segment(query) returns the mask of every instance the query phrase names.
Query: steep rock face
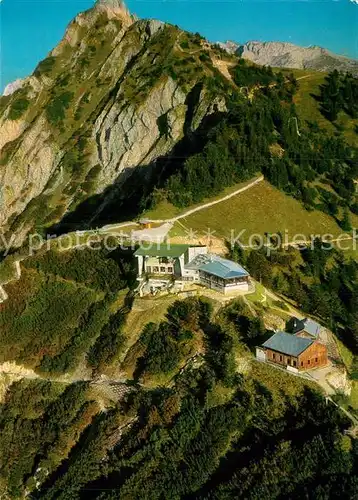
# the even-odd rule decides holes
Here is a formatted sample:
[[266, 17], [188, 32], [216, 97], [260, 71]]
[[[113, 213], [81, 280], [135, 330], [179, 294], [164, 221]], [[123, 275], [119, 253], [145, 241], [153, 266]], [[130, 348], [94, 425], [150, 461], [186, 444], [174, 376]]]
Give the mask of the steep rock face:
[[[50, 132], [47, 130], [46, 123], [43, 117], [39, 117], [21, 136], [21, 145], [15, 154], [13, 159], [9, 164], [9, 168], [4, 169], [1, 176], [2, 196], [2, 203], [4, 208], [1, 212], [0, 219], [0, 224], [5, 224], [8, 214], [12, 214], [12, 207], [21, 212], [30, 200], [42, 192], [49, 178], [56, 167], [59, 151], [55, 143], [50, 140]], [[8, 206], [8, 210], [4, 209]]]
[[273, 67], [283, 67], [301, 69], [309, 69], [321, 71], [331, 71], [334, 69], [351, 72], [355, 75], [358, 75], [358, 62], [357, 60], [338, 55], [318, 46], [302, 47], [290, 43], [278, 42], [267, 42], [251, 41], [241, 45], [234, 42], [227, 42], [220, 45], [230, 53], [234, 53], [257, 64], [264, 65], [269, 65]]
[[169, 134], [160, 141], [161, 134], [157, 124], [158, 120], [169, 112], [174, 117], [182, 117], [182, 126], [185, 115], [180, 110], [185, 101], [185, 95], [171, 78], [167, 77], [162, 79], [157, 86], [153, 88], [145, 101], [137, 108], [128, 102], [123, 105], [123, 97], [120, 89], [114, 104], [104, 109], [93, 125], [97, 143], [96, 153], [92, 163], [103, 163], [107, 167], [100, 172], [104, 182], [110, 182], [119, 174], [129, 167], [144, 164], [156, 157], [167, 152], [175, 141], [179, 139], [182, 128], [179, 124], [174, 133], [174, 137]]
[[[109, 184], [120, 174], [129, 168], [148, 164], [160, 156], [167, 154], [184, 135], [184, 126], [188, 109], [186, 102], [187, 95], [172, 78], [165, 76], [160, 79], [156, 86], [152, 88], [145, 101], [137, 107], [127, 102], [123, 105], [122, 89], [120, 89], [113, 105], [106, 107], [95, 121], [93, 131], [97, 146], [90, 163], [94, 165], [99, 163], [106, 166], [100, 171], [101, 186]], [[216, 110], [226, 111], [225, 100], [221, 98], [211, 101], [204, 91], [200, 95], [192, 120], [191, 130], [195, 130], [203, 118]]]
[[174, 68], [179, 57], [185, 57], [176, 44], [184, 32], [158, 21], [136, 21], [120, 3], [102, 1], [94, 9], [78, 15], [70, 24], [63, 39], [18, 90], [0, 101], [1, 170], [0, 175], [1, 229], [17, 233], [13, 244], [20, 244], [27, 232], [38, 225], [55, 223], [68, 211], [91, 195], [101, 192], [114, 182], [118, 185], [137, 167], [149, 164], [161, 155], [168, 154], [188, 130], [196, 130], [204, 117], [215, 111], [226, 111], [224, 94], [215, 96], [200, 83], [194, 101], [188, 102], [188, 96], [203, 78], [215, 74], [211, 63], [206, 65], [189, 54], [185, 55], [192, 65], [201, 64], [200, 68], [188, 75], [187, 62]]

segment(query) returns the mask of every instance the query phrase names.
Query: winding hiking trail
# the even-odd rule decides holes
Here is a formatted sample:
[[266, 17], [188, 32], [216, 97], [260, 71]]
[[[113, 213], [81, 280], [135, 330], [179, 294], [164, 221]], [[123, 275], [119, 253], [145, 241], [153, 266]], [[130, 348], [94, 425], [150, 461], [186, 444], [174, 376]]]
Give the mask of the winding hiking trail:
[[[235, 191], [216, 200], [211, 201], [198, 206], [174, 217], [165, 219], [149, 219], [147, 221], [155, 224], [160, 223], [174, 223], [191, 215], [195, 213], [206, 209], [223, 202], [239, 194], [248, 190], [264, 180], [264, 176], [260, 176], [252, 181], [248, 184], [240, 188]], [[101, 227], [99, 231], [103, 232], [107, 232], [111, 230], [120, 229], [128, 226], [133, 225], [133, 221], [116, 224], [112, 224]]]
[[175, 222], [179, 220], [187, 217], [195, 213], [206, 209], [223, 202], [251, 188], [264, 180], [264, 176], [260, 176], [251, 182], [247, 185], [229, 194], [211, 202], [206, 203], [194, 208], [187, 211], [177, 216], [170, 219], [160, 220], [150, 220], [154, 223], [169, 222]]

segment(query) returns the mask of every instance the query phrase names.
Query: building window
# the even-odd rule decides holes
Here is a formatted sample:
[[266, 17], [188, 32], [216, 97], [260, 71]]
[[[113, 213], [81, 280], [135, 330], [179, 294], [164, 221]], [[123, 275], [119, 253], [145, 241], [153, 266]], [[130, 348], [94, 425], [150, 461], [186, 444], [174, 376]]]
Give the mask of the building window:
[[168, 273], [173, 273], [173, 267], [168, 267], [167, 271], [168, 269]]
[[310, 365], [310, 360], [308, 360], [308, 365]]
[[290, 358], [287, 358], [287, 365], [290, 365], [291, 363], [291, 362]]
[[276, 357], [274, 352], [272, 355], [272, 357], [275, 361], [275, 357]]
[[164, 267], [160, 267], [160, 271], [161, 273], [165, 273], [166, 272], [166, 268]]
[[295, 368], [297, 364], [295, 360], [293, 360], [293, 365]]
[[316, 364], [318, 362], [318, 358], [316, 356], [315, 360]]
[[282, 361], [282, 356], [280, 354], [280, 361]]
[[153, 268], [153, 273], [158, 273], [159, 271], [159, 267], [155, 266]]
[[301, 362], [301, 366], [302, 368], [304, 364], [302, 360]]

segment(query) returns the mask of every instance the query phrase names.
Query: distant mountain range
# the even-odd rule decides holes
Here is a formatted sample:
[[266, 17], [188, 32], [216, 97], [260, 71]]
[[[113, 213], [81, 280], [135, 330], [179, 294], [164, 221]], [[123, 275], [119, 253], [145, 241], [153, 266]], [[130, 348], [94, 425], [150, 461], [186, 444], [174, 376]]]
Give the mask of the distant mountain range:
[[331, 71], [334, 69], [345, 72], [350, 72], [358, 77], [358, 60], [349, 58], [335, 54], [323, 48], [316, 46], [302, 47], [290, 43], [280, 42], [267, 42], [251, 41], [244, 44], [240, 44], [230, 41], [218, 44], [232, 54], [236, 54], [257, 64], [264, 65], [269, 65], [273, 67], [283, 67], [299, 69], [310, 69], [320, 71]]
[[[225, 49], [228, 53], [237, 55], [260, 65], [276, 67], [302, 69], [309, 69], [328, 72], [334, 69], [344, 72], [349, 72], [358, 77], [358, 60], [336, 54], [318, 46], [301, 47], [287, 42], [268, 42], [250, 41], [244, 44], [240, 44], [232, 41], [220, 42], [217, 44]], [[10, 95], [23, 86], [25, 79], [18, 79], [7, 86], [4, 91], [3, 96]], [[113, 7], [118, 4], [118, 0], [101, 0], [97, 4], [106, 3]]]

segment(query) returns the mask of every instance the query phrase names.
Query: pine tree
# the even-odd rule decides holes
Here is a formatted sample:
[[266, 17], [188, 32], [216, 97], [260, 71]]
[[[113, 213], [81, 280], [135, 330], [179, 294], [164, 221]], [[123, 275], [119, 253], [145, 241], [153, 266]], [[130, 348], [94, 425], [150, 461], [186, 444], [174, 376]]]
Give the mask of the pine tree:
[[341, 227], [343, 230], [348, 232], [352, 230], [352, 225], [351, 225], [349, 213], [348, 209], [347, 207], [344, 211], [343, 217], [340, 223]]

